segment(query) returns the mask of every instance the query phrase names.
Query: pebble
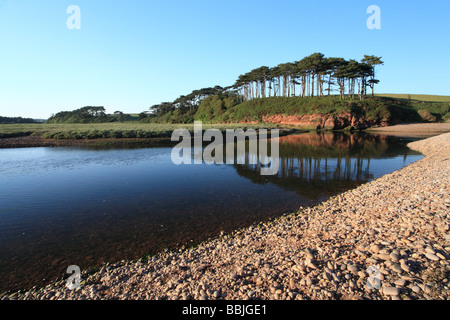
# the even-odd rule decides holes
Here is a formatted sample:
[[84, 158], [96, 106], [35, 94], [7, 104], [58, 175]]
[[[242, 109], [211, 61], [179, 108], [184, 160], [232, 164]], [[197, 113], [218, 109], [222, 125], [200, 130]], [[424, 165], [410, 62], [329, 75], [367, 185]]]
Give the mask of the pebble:
[[411, 290], [416, 293], [420, 293], [421, 292], [421, 288], [418, 286], [413, 286], [412, 285]]
[[438, 252], [437, 251], [436, 256], [443, 260], [446, 260], [446, 257], [440, 253]]
[[333, 279], [332, 275], [330, 273], [326, 272], [324, 272], [324, 279], [330, 280], [329, 281]]
[[389, 255], [391, 260], [395, 262], [398, 262], [400, 258], [399, 258], [398, 254], [394, 253], [392, 253]]
[[398, 296], [400, 291], [399, 290], [398, 288], [394, 287], [384, 287], [383, 289], [383, 293], [384, 295], [393, 296]]
[[392, 264], [390, 268], [394, 271], [398, 273], [402, 273], [403, 270], [400, 265], [396, 264]]
[[366, 264], [370, 265], [374, 265], [378, 263], [378, 260], [377, 260], [373, 258], [367, 258], [366, 260]]
[[391, 256], [389, 254], [385, 253], [380, 253], [379, 255], [378, 253], [378, 258], [382, 260], [389, 261], [387, 260], [391, 260]]
[[351, 265], [347, 265], [347, 269], [354, 274], [357, 274], [359, 270], [357, 266]]
[[380, 253], [378, 252], [382, 249], [381, 248], [379, 245], [374, 245], [370, 248], [371, 250], [371, 251], [375, 253]]
[[399, 279], [398, 281], [397, 279], [394, 283], [396, 286], [403, 287], [405, 286], [406, 282], [404, 279]]
[[410, 272], [410, 267], [407, 265], [403, 263], [401, 263], [400, 266], [402, 270], [406, 272]]
[[306, 252], [306, 257], [310, 259], [313, 259], [314, 258], [313, 254], [309, 251]]
[[428, 252], [424, 255], [429, 259], [435, 261], [439, 261], [440, 259], [439, 257], [432, 253]]

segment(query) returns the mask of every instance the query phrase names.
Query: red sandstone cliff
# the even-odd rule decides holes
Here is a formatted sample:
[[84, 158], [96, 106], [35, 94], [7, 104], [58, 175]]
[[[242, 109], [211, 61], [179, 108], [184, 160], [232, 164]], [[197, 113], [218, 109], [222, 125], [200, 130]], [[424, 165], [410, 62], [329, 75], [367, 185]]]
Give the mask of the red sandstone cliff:
[[289, 125], [312, 127], [319, 129], [342, 129], [352, 127], [355, 129], [363, 129], [374, 126], [387, 126], [389, 123], [382, 123], [378, 124], [374, 121], [369, 120], [350, 112], [344, 112], [337, 115], [326, 114], [324, 115], [317, 114], [303, 115], [292, 115], [286, 116], [282, 114], [272, 115], [267, 115], [262, 117], [262, 121], [268, 123], [284, 124]]

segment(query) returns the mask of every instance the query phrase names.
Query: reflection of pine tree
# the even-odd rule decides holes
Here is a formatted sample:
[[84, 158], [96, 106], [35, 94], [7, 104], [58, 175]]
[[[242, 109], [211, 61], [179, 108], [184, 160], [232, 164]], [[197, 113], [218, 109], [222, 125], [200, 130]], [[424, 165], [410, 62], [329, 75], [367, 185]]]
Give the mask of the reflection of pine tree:
[[[387, 137], [364, 134], [324, 133], [306, 133], [294, 136], [279, 137], [279, 170], [276, 176], [260, 176], [260, 164], [251, 164], [247, 161], [244, 165], [234, 165], [239, 174], [258, 184], [272, 183], [290, 191], [294, 190], [301, 197], [314, 201], [321, 197], [331, 196], [357, 186], [374, 178], [374, 174], [371, 168], [371, 159], [402, 154], [407, 155], [411, 152], [407, 147], [394, 141], [390, 141]], [[248, 154], [247, 159], [252, 157]]]

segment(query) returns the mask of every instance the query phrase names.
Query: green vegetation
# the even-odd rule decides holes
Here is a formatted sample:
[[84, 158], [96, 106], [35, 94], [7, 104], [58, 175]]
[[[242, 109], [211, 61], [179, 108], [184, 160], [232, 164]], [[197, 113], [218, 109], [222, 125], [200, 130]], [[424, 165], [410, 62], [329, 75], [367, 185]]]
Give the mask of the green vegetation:
[[[0, 125], [0, 138], [24, 136], [41, 136], [47, 139], [88, 139], [111, 138], [139, 138], [170, 137], [172, 133], [175, 129], [186, 129], [192, 133], [194, 128], [193, 124], [160, 124], [132, 122], [122, 123], [114, 122], [112, 123], [72, 124], [8, 124]], [[251, 128], [255, 129], [266, 128], [275, 128], [279, 126], [262, 124], [256, 125], [243, 125], [235, 124], [233, 125], [203, 125], [203, 129], [213, 128], [221, 130], [242, 128], [244, 130]]]
[[422, 121], [419, 122], [429, 122], [450, 121], [450, 96], [427, 95], [401, 94], [380, 94], [376, 96], [384, 97], [388, 97], [396, 100], [400, 100], [403, 104], [410, 108], [414, 110], [419, 114]]
[[[263, 122], [263, 116], [280, 114], [287, 115], [304, 115], [311, 114], [324, 115], [328, 114], [335, 115], [345, 112], [349, 112], [364, 117], [367, 121], [395, 123], [430, 122], [445, 121], [449, 114], [449, 103], [435, 102], [416, 102], [410, 103], [405, 100], [383, 97], [368, 97], [363, 100], [355, 100], [348, 97], [343, 99], [335, 95], [319, 97], [276, 97], [253, 99], [238, 104], [237, 98], [229, 95], [216, 95], [208, 97], [201, 101], [195, 113], [191, 115], [190, 121], [199, 120], [208, 123]], [[149, 118], [149, 122], [160, 123], [177, 123], [177, 110]]]
[[[450, 98], [446, 100], [431, 96], [426, 96], [427, 100], [416, 100], [424, 96], [387, 95], [375, 96], [373, 87], [380, 82], [375, 77], [375, 67], [384, 64], [380, 57], [365, 55], [361, 61], [336, 57], [326, 57], [321, 53], [314, 53], [298, 61], [283, 63], [273, 67], [262, 66], [239, 76], [233, 85], [226, 87], [218, 86], [198, 89], [171, 102], [164, 102], [151, 106], [149, 110], [131, 116], [118, 111], [111, 115], [106, 114], [104, 107], [85, 107], [72, 111], [60, 112], [48, 119], [49, 124], [64, 123], [68, 124], [128, 122], [132, 121], [151, 124], [191, 124], [197, 120], [207, 123], [263, 122], [263, 116], [276, 114], [293, 115], [315, 114], [319, 115], [347, 113], [351, 113], [372, 123], [431, 122], [450, 120], [449, 105]], [[62, 137], [83, 138], [103, 138], [152, 137], [156, 134], [164, 137], [167, 133], [139, 129], [127, 130], [112, 130], [95, 128], [91, 130], [77, 131], [47, 132], [43, 137], [56, 138]], [[371, 89], [371, 94], [367, 94], [367, 88]]]
[[[345, 100], [345, 93], [348, 92], [347, 98], [353, 100], [357, 94], [360, 100], [364, 100], [367, 94], [367, 87], [372, 88], [372, 97], [374, 86], [380, 81], [375, 78], [375, 67], [383, 63], [379, 57], [365, 55], [361, 62], [339, 58], [328, 58], [320, 53], [315, 53], [298, 61], [280, 64], [272, 68], [263, 66], [239, 76], [235, 84], [224, 88], [218, 86], [196, 90], [185, 96], [181, 96], [173, 102], [165, 102], [152, 106], [148, 112], [142, 112], [139, 116], [139, 121], [155, 123], [191, 123], [196, 120], [207, 122], [222, 122], [246, 120], [256, 121], [261, 118], [261, 114], [252, 114], [250, 119], [237, 118], [238, 112], [233, 118], [225, 114], [236, 105], [258, 99], [262, 99], [263, 103], [267, 102], [266, 98], [301, 98], [305, 99], [317, 97], [324, 98], [324, 91], [331, 97], [333, 91], [339, 91], [340, 100]], [[314, 101], [320, 110], [322, 103], [328, 101], [307, 100], [307, 102], [295, 102], [289, 99], [278, 99], [277, 104], [285, 102], [290, 104], [282, 107], [290, 109], [292, 104], [301, 105]], [[269, 112], [274, 113], [268, 108], [264, 108]], [[297, 109], [297, 113], [302, 111]]]
[[[148, 112], [141, 112], [138, 119], [140, 122], [151, 123], [193, 123], [195, 120], [202, 118], [202, 110], [199, 114], [199, 118], [195, 117], [202, 102], [212, 96], [217, 96], [221, 99], [230, 99], [230, 100], [234, 106], [237, 102], [237, 96], [234, 92], [226, 91], [230, 88], [223, 88], [219, 86], [216, 86], [212, 88], [204, 88], [192, 91], [190, 94], [181, 96], [172, 102], [164, 102], [157, 105], [153, 105]], [[229, 101], [226, 105], [230, 105]]]
[[450, 96], [431, 95], [417, 94], [376, 94], [376, 96], [387, 97], [398, 99], [406, 100], [414, 102], [414, 101], [419, 102], [450, 102]]
[[[380, 57], [365, 55], [361, 62], [332, 57], [328, 58], [320, 53], [315, 53], [298, 61], [280, 64], [272, 68], [263, 66], [239, 76], [234, 85], [224, 88], [219, 86], [197, 90], [172, 102], [165, 102], [152, 106], [148, 112], [144, 112], [139, 115], [139, 122], [158, 123], [191, 123], [197, 119], [207, 123], [262, 122], [262, 116], [279, 114], [290, 115], [319, 114], [338, 114], [342, 112], [352, 112], [361, 116], [370, 121], [395, 123], [404, 122], [428, 122], [445, 121], [450, 119], [449, 106], [450, 97], [415, 95], [392, 95], [374, 96], [374, 86], [380, 82], [375, 77], [375, 67], [384, 63]], [[367, 88], [371, 88], [371, 95], [367, 96]], [[332, 92], [338, 91], [337, 95]]]
[[[213, 95], [202, 100], [197, 110], [192, 116], [192, 120], [203, 120], [203, 129], [216, 128], [220, 130], [240, 128], [244, 129], [251, 128], [276, 128], [282, 125], [266, 124], [262, 122], [262, 115], [282, 114], [286, 115], [303, 114], [338, 114], [342, 112], [351, 112], [364, 115], [367, 120], [376, 119], [380, 121], [419, 122], [450, 120], [450, 102], [410, 101], [406, 99], [401, 99], [375, 96], [364, 100], [353, 100], [348, 98], [341, 100], [339, 96], [310, 97], [301, 98], [295, 97], [275, 97], [256, 99], [237, 104], [233, 97], [228, 95]], [[161, 117], [152, 117], [145, 120], [149, 123], [139, 121], [77, 124], [33, 123], [0, 124], [0, 138], [36, 135], [53, 139], [86, 139], [109, 138], [137, 138], [170, 137], [172, 131], [178, 128], [193, 130], [193, 124], [167, 123], [151, 123], [151, 121], [161, 121]], [[258, 121], [260, 124], [242, 124], [241, 121]]]
[[354, 102], [349, 100], [342, 101], [335, 96], [334, 96], [320, 98], [316, 97], [309, 97], [302, 99], [290, 97], [274, 97], [250, 100], [228, 109], [221, 115], [211, 121], [224, 122], [253, 121], [262, 121], [262, 117], [266, 115], [273, 115], [277, 114], [292, 115], [338, 113], [342, 111], [350, 111]]
[[259, 98], [271, 97], [273, 88], [273, 96], [278, 96], [289, 97], [296, 96], [296, 89], [299, 85], [298, 97], [316, 96], [320, 97], [324, 96], [324, 90], [329, 96], [334, 91], [339, 91], [340, 97], [344, 98], [346, 90], [352, 100], [356, 94], [359, 95], [360, 101], [364, 99], [367, 93], [367, 87], [371, 87], [373, 96], [374, 85], [379, 83], [379, 80], [375, 79], [375, 67], [384, 63], [380, 57], [365, 55], [361, 62], [351, 59], [347, 61], [343, 58], [332, 57], [328, 58], [321, 53], [314, 53], [298, 61], [279, 64], [278, 66], [271, 68], [264, 66], [260, 67], [240, 76], [233, 87], [238, 90], [244, 101]]
[[14, 117], [4, 117], [0, 116], [0, 124], [10, 124], [29, 123], [36, 123], [36, 121], [30, 118]]
[[113, 115], [109, 115], [105, 113], [105, 108], [102, 106], [88, 106], [72, 111], [62, 111], [56, 114], [51, 116], [46, 122], [51, 124], [60, 123], [67, 123], [71, 124], [78, 123], [94, 123], [117, 122], [123, 122], [130, 121], [134, 118], [120, 111], [116, 111]]

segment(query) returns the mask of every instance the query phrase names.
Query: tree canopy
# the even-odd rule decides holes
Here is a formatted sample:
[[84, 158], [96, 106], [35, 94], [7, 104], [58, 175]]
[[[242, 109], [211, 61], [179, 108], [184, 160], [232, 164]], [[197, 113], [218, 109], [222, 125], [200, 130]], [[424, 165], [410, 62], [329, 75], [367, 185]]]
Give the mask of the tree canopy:
[[116, 111], [113, 115], [106, 114], [104, 106], [87, 106], [71, 111], [62, 111], [56, 114], [51, 116], [47, 121], [47, 123], [91, 123], [114, 122], [118, 121], [120, 122], [129, 121], [131, 117], [128, 115], [120, 111]]
[[265, 66], [254, 69], [240, 76], [232, 87], [238, 92], [244, 102], [252, 99], [276, 96], [288, 97], [293, 96], [305, 97], [308, 96], [323, 96], [325, 91], [329, 96], [332, 91], [339, 91], [341, 98], [344, 98], [346, 91], [351, 99], [353, 99], [356, 91], [362, 101], [366, 95], [366, 91], [367, 87], [371, 87], [373, 92], [374, 85], [380, 81], [375, 78], [375, 66], [382, 64], [381, 57], [371, 56], [365, 55], [363, 59], [359, 62], [353, 59], [347, 60], [343, 58], [333, 57], [326, 57], [321, 53], [314, 53], [298, 61], [283, 63], [271, 68]]
[[219, 86], [197, 89], [186, 95], [182, 95], [172, 102], [164, 102], [150, 107], [149, 111], [142, 112], [139, 116], [139, 121], [144, 122], [157, 122], [180, 123], [192, 123], [203, 102], [212, 102], [206, 98], [216, 96], [220, 101], [225, 100], [225, 106], [235, 105], [237, 101], [236, 93], [227, 90], [231, 89]]
[[36, 121], [35, 120], [30, 118], [14, 117], [6, 117], [0, 116], [0, 124], [10, 124], [29, 123], [36, 123]]

